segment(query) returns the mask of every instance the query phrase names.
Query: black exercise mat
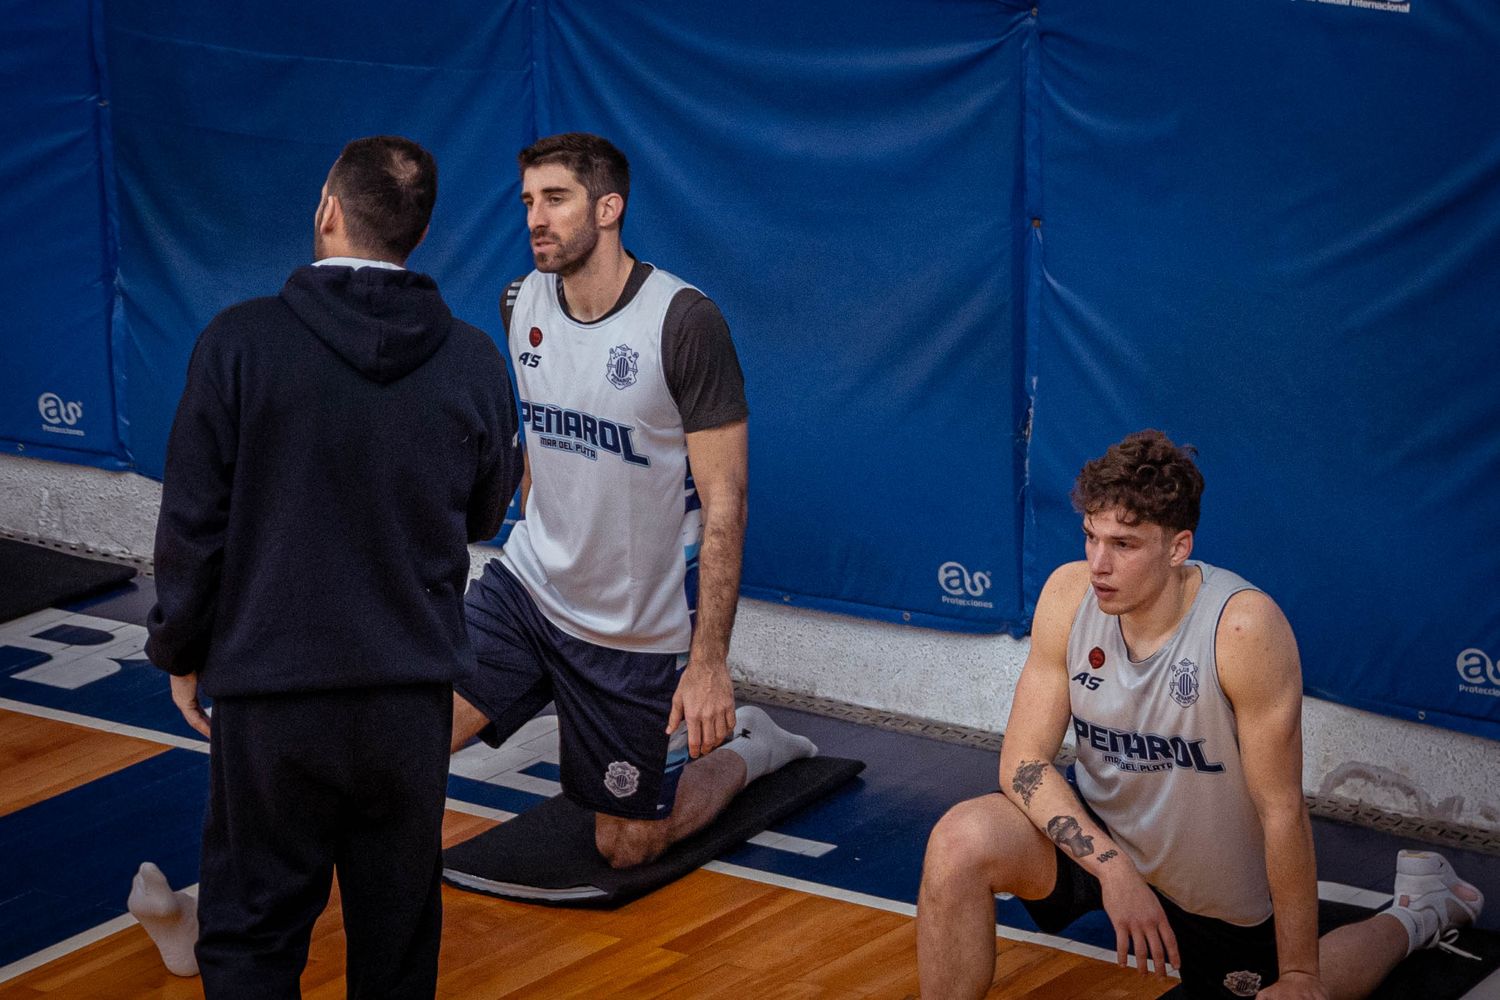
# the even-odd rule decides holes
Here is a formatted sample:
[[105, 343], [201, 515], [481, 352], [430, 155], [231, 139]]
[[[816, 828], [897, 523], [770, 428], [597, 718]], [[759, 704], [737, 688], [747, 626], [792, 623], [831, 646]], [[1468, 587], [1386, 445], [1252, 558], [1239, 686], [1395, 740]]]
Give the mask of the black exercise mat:
[[[1500, 933], [1466, 927], [1460, 931], [1454, 945], [1479, 959], [1471, 959], [1436, 948], [1420, 950], [1402, 961], [1370, 996], [1368, 1000], [1460, 1000], [1500, 965]], [[1319, 935], [1341, 926], [1365, 919], [1378, 911], [1350, 904], [1319, 900]], [[1183, 995], [1181, 986], [1163, 996], [1160, 1000], [1179, 1000]]]
[[444, 880], [458, 888], [519, 901], [571, 907], [615, 908], [678, 879], [810, 803], [824, 797], [864, 769], [863, 761], [820, 756], [796, 760], [748, 785], [709, 826], [669, 848], [657, 861], [621, 872], [610, 868], [595, 850], [593, 813], [561, 795], [444, 852]]
[[132, 567], [80, 557], [40, 546], [0, 538], [0, 622], [6, 622], [45, 608], [68, 603], [112, 589], [128, 581], [137, 574]]
[[[1437, 948], [1419, 950], [1400, 963], [1372, 995], [1369, 1000], [1458, 1000], [1500, 965], [1500, 933], [1466, 927], [1459, 931], [1454, 946], [1475, 956], [1478, 960], [1468, 958]], [[1319, 930], [1321, 934], [1339, 926], [1367, 918], [1376, 912], [1359, 906], [1320, 900], [1319, 913]]]

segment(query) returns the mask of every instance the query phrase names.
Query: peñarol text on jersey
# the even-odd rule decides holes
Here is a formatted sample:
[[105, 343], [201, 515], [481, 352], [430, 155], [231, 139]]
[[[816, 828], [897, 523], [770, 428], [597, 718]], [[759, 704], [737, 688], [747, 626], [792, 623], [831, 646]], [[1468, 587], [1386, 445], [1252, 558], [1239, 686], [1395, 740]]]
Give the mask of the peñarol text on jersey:
[[1165, 736], [1157, 734], [1116, 730], [1094, 724], [1075, 715], [1073, 725], [1080, 746], [1086, 744], [1105, 753], [1105, 762], [1113, 764], [1121, 770], [1147, 772], [1170, 769], [1174, 767], [1194, 770], [1205, 773], [1219, 773], [1226, 770], [1222, 762], [1209, 762], [1204, 750], [1205, 739], [1188, 739], [1179, 735]]
[[636, 453], [632, 439], [633, 427], [583, 412], [554, 405], [534, 403], [523, 399], [520, 404], [522, 425], [530, 432], [536, 434], [540, 445], [557, 450], [579, 453], [592, 460], [597, 460], [597, 449], [619, 456], [627, 464], [650, 467], [650, 458]]

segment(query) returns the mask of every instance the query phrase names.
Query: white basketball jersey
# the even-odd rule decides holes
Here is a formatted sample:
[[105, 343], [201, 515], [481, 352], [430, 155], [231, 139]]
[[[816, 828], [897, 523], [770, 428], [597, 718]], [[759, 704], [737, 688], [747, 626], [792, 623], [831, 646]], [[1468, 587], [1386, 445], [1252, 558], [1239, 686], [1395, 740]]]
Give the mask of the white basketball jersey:
[[689, 474], [684, 426], [664, 376], [661, 327], [675, 293], [692, 286], [657, 268], [622, 309], [597, 321], [585, 324], [570, 318], [559, 303], [556, 275], [532, 272], [520, 285], [508, 330], [509, 349], [515, 366], [531, 479], [524, 519], [515, 526], [501, 556], [551, 622], [570, 635], [605, 647], [643, 652], [680, 653], [689, 650], [696, 599], [696, 566], [701, 537], [701, 511]]
[[1078, 753], [1076, 779], [1080, 792], [1148, 882], [1189, 912], [1244, 926], [1258, 924], [1272, 914], [1265, 860], [1263, 831], [1245, 782], [1233, 709], [1219, 686], [1215, 653], [1215, 634], [1225, 605], [1234, 594], [1254, 587], [1236, 574], [1197, 562], [1187, 563], [1202, 570], [1202, 584], [1175, 636], [1146, 661], [1130, 660], [1117, 616], [1102, 613], [1091, 587], [1075, 616], [1068, 644], [1069, 689]]

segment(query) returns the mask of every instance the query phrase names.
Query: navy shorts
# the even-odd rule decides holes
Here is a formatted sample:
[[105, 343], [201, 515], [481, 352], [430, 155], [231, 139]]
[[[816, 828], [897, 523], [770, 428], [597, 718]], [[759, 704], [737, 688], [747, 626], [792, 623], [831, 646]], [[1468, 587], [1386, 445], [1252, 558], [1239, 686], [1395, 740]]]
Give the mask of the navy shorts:
[[456, 692], [490, 719], [480, 738], [496, 747], [550, 702], [556, 702], [560, 742], [561, 785], [572, 801], [598, 812], [629, 819], [665, 819], [672, 811], [679, 777], [688, 757], [686, 726], [669, 738], [664, 731], [686, 654], [639, 653], [606, 648], [575, 638], [557, 628], [542, 614], [523, 585], [497, 560], [491, 560], [466, 592], [465, 613], [469, 638], [479, 665], [473, 678], [455, 684]]
[[[1241, 926], [1186, 911], [1153, 888], [1177, 940], [1181, 966], [1182, 986], [1163, 997], [1191, 1000], [1229, 1000], [1252, 996], [1277, 981], [1278, 967], [1273, 916], [1254, 926]], [[1039, 900], [1020, 900], [1042, 932], [1055, 934], [1088, 912], [1103, 909], [1101, 882], [1091, 872], [1084, 869], [1059, 848], [1055, 848], [1057, 875], [1052, 893]], [[1090, 816], [1107, 832], [1108, 827], [1089, 809]]]

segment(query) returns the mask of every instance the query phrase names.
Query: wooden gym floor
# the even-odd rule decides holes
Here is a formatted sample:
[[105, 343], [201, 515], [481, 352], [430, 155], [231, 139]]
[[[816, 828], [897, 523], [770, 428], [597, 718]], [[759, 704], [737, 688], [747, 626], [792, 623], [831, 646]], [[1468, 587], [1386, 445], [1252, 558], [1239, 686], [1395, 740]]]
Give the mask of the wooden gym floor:
[[[916, 996], [914, 906], [922, 849], [931, 826], [950, 804], [995, 787], [993, 753], [772, 707], [768, 711], [830, 752], [867, 761], [861, 778], [719, 860], [650, 896], [612, 912], [534, 907], [444, 888], [445, 919], [439, 988], [441, 997], [902, 998]], [[122, 912], [131, 876], [140, 861], [156, 861], [178, 887], [197, 881], [198, 831], [207, 782], [206, 747], [175, 715], [163, 676], [140, 658], [141, 622], [154, 597], [149, 580], [74, 614], [57, 611], [0, 627], [0, 885], [0, 999], [201, 997], [200, 982], [167, 974], [145, 932]], [[1102, 917], [1082, 919], [1057, 939], [1035, 934], [1017, 902], [997, 903], [997, 972], [989, 996], [1033, 1000], [1147, 1000], [1168, 991], [1174, 983], [1112, 966], [1112, 934]], [[555, 733], [542, 718], [499, 751], [477, 746], [454, 757], [444, 838], [458, 842], [556, 792]], [[1319, 872], [1349, 898], [1373, 906], [1394, 869], [1396, 839], [1370, 831], [1319, 822]], [[303, 985], [307, 997], [343, 997], [343, 945], [336, 899], [317, 926]], [[1500, 900], [1500, 866], [1492, 856], [1449, 852], [1461, 872]]]
[[[910, 916], [713, 871], [700, 871], [614, 913], [534, 907], [444, 888], [445, 918], [439, 994], [455, 998], [629, 997], [652, 998], [860, 998], [916, 995], [914, 922]], [[0, 817], [162, 753], [167, 747], [145, 740], [0, 710]], [[0, 985], [2, 998], [112, 997], [169, 999], [201, 997], [200, 983], [167, 974], [144, 930], [133, 924]], [[1142, 1000], [1159, 996], [1171, 984], [1115, 968], [1101, 961], [1036, 945], [998, 939], [996, 984], [990, 995], [1035, 1000]], [[344, 996], [341, 924], [336, 897], [317, 925], [302, 988], [309, 999]], [[494, 820], [448, 811], [444, 841], [457, 843], [494, 824]]]

